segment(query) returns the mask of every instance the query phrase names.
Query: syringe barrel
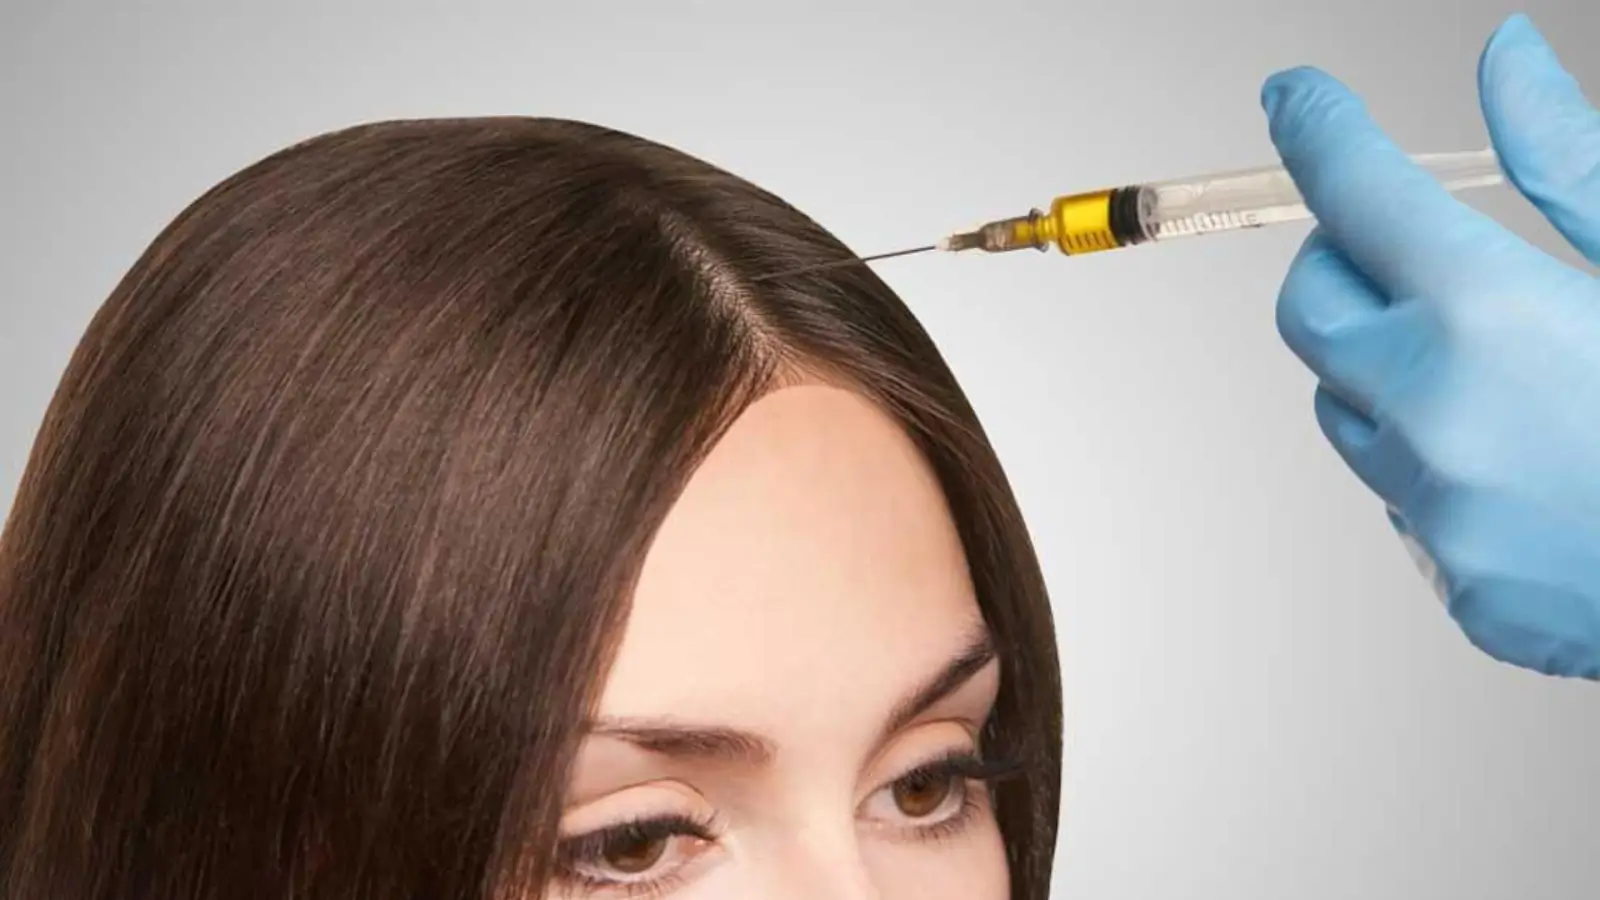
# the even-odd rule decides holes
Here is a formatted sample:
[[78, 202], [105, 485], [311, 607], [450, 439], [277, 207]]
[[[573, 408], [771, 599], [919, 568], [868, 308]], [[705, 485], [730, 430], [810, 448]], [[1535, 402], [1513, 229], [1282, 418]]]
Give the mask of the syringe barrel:
[[[1151, 241], [1264, 226], [1313, 218], [1288, 172], [1279, 165], [1138, 186], [1139, 232], [1143, 239]], [[1502, 184], [1504, 176], [1494, 150], [1413, 155], [1412, 160], [1452, 191]]]
[[[1168, 181], [1133, 185], [1056, 197], [1047, 213], [1035, 210], [1024, 216], [990, 222], [977, 230], [949, 238], [949, 247], [1000, 252], [1054, 246], [1066, 255], [1083, 255], [1180, 237], [1255, 228], [1313, 218], [1286, 168], [1269, 166]], [[1412, 160], [1452, 192], [1504, 183], [1505, 177], [1493, 149], [1475, 151], [1413, 155]]]

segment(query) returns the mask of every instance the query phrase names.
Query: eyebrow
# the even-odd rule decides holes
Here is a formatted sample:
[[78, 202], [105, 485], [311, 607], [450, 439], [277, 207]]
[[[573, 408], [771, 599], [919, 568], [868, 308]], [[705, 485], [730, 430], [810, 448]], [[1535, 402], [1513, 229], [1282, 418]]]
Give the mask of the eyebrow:
[[953, 657], [937, 674], [909, 693], [894, 706], [879, 739], [880, 744], [936, 704], [953, 694], [996, 658], [997, 653], [991, 637], [986, 628], [979, 631], [958, 654]]
[[698, 725], [669, 719], [604, 718], [593, 721], [586, 730], [589, 735], [619, 739], [647, 752], [674, 758], [743, 764], [754, 767], [768, 764], [777, 752], [770, 740], [751, 733], [723, 727]]
[[[694, 724], [667, 718], [601, 718], [591, 721], [585, 730], [588, 735], [618, 739], [645, 751], [667, 757], [759, 767], [770, 763], [776, 754], [776, 747], [768, 738], [749, 732], [724, 727]], [[986, 629], [981, 631], [935, 675], [908, 693], [893, 707], [879, 738], [880, 744], [936, 704], [952, 694], [996, 658], [996, 650]]]

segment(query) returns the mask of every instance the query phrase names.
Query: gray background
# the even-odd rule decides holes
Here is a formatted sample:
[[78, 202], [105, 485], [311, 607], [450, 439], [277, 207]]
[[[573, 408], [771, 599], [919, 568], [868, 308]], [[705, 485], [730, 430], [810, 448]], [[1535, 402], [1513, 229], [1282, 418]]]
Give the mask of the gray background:
[[[1435, 602], [1371, 500], [1323, 443], [1310, 412], [1312, 380], [1280, 344], [1271, 315], [1277, 284], [1305, 229], [1296, 227], [1074, 260], [1044, 255], [887, 261], [879, 267], [940, 341], [1000, 447], [1038, 541], [1059, 611], [1069, 714], [1065, 815], [1056, 896], [1107, 898], [1576, 898], [1600, 892], [1600, 689], [1503, 668], [1472, 650]], [[35, 430], [70, 352], [96, 306], [155, 233], [207, 186], [288, 142], [360, 121], [393, 117], [525, 113], [585, 118], [671, 143], [747, 176], [798, 204], [862, 252], [888, 249], [1034, 205], [1067, 190], [1272, 161], [1256, 92], [1273, 69], [1316, 63], [1351, 82], [1405, 147], [1421, 152], [1483, 146], [1473, 73], [1481, 43], [1511, 6], [1484, 0], [1446, 0], [973, 4], [700, 2], [453, 4], [358, 3], [83, 3], [4, 0], [0, 36], [0, 508], [8, 508]], [[1525, 3], [1594, 96], [1600, 94], [1600, 9], [1590, 0]], [[1482, 206], [1552, 248], [1553, 233], [1510, 192], [1482, 195]]]

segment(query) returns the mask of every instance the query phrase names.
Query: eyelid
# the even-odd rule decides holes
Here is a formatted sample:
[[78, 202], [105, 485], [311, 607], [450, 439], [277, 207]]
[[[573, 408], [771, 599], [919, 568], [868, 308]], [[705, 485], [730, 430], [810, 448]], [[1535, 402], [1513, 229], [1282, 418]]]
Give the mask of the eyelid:
[[1021, 774], [1025, 767], [1020, 760], [1011, 758], [985, 759], [975, 752], [952, 752], [912, 768], [896, 778], [885, 786], [890, 786], [914, 776], [931, 775], [948, 776], [988, 782], [1006, 779]]
[[947, 717], [918, 723], [895, 736], [891, 742], [879, 749], [863, 773], [863, 782], [870, 787], [868, 793], [876, 792], [930, 765], [939, 763], [951, 757], [982, 756], [984, 724], [965, 717]]
[[621, 837], [631, 837], [636, 830], [657, 839], [681, 836], [698, 838], [704, 840], [716, 840], [715, 821], [708, 817], [703, 819], [679, 814], [662, 814], [634, 818], [599, 827], [560, 839], [560, 847], [578, 854], [584, 853], [596, 848], [602, 848], [609, 841]]
[[714, 816], [714, 809], [705, 797], [682, 781], [659, 779], [628, 785], [570, 807], [563, 813], [560, 828], [561, 838], [581, 836], [631, 822], [647, 821], [677, 816], [693, 820], [704, 820]]

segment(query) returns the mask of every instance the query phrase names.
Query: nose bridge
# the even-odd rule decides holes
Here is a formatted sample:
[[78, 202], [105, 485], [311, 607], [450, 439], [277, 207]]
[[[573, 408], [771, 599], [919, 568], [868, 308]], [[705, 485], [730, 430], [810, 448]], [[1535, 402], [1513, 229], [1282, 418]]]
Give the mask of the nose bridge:
[[773, 854], [777, 864], [771, 871], [772, 882], [765, 897], [780, 900], [884, 900], [862, 853], [855, 829], [849, 824], [830, 823], [825, 825], [811, 823], [799, 827], [782, 839]]

